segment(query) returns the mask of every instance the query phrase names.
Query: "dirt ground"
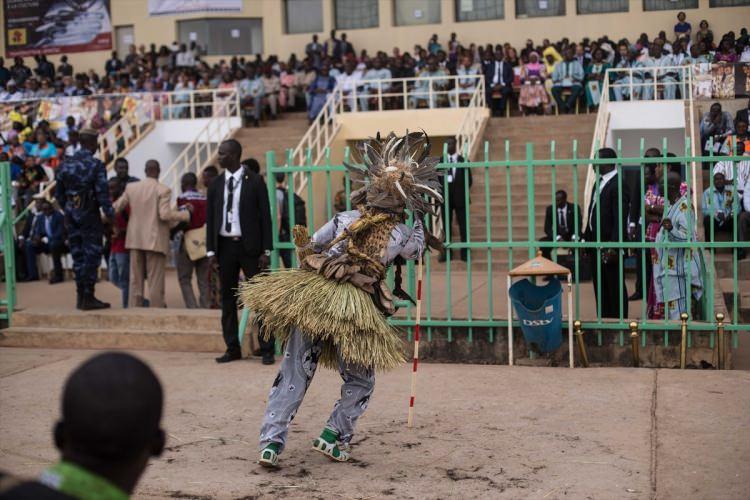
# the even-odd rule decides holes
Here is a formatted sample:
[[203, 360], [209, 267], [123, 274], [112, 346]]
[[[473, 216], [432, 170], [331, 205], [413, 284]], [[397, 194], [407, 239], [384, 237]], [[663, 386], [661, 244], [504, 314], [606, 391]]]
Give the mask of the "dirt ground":
[[[136, 498], [448, 498], [617, 499], [747, 499], [750, 472], [750, 372], [687, 371], [607, 368], [585, 369], [426, 364], [420, 365], [415, 429], [406, 429], [410, 369], [406, 366], [378, 377], [375, 395], [355, 435], [352, 463], [334, 464], [310, 450], [311, 439], [320, 432], [339, 390], [339, 375], [321, 368], [291, 429], [287, 450], [281, 456], [282, 469], [272, 473], [256, 466], [257, 433], [267, 393], [275, 374], [275, 367], [262, 366], [256, 359], [216, 366], [210, 354], [138, 352], [156, 370], [166, 388], [165, 427], [169, 436], [167, 451], [149, 466], [136, 492]], [[59, 411], [59, 395], [67, 373], [93, 352], [0, 348], [0, 468], [22, 475], [33, 477], [56, 459], [50, 431]]]

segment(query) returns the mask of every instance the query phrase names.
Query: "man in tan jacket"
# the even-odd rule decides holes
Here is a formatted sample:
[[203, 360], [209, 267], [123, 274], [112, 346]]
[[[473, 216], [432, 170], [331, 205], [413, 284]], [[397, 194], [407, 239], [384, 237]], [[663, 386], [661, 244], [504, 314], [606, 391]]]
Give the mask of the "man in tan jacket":
[[160, 166], [156, 160], [148, 160], [145, 167], [146, 178], [141, 181], [128, 184], [123, 194], [114, 205], [115, 212], [119, 212], [130, 206], [125, 246], [130, 251], [130, 295], [129, 300], [131, 307], [142, 307], [144, 296], [144, 279], [148, 278], [150, 307], [159, 308], [165, 307], [165, 295], [164, 291], [166, 259], [169, 251], [169, 235], [170, 225], [180, 222], [189, 222], [192, 206], [188, 204], [184, 206], [185, 210], [176, 210], [170, 207], [171, 189], [158, 181]]

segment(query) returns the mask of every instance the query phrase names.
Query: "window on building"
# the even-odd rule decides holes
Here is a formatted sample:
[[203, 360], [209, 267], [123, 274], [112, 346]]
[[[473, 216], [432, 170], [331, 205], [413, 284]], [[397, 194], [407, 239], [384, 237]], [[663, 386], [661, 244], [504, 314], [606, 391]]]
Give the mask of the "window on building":
[[379, 21], [378, 0], [335, 0], [334, 6], [335, 12], [335, 25], [337, 29], [350, 29], [371, 28], [379, 26]]
[[564, 16], [566, 12], [565, 9], [565, 0], [515, 0], [516, 18], [533, 17], [558, 16]]
[[717, 7], [722, 7], [743, 6], [750, 6], [750, 0], [710, 0], [709, 6], [712, 8]]
[[394, 0], [394, 21], [396, 26], [404, 26], [428, 24], [436, 24], [441, 22], [441, 2], [432, 0]]
[[284, 0], [284, 9], [286, 33], [290, 34], [303, 33], [315, 33], [323, 31], [323, 23], [322, 0]]
[[177, 22], [179, 42], [188, 45], [194, 41], [205, 50], [206, 55], [233, 55], [263, 53], [262, 19], [253, 18], [209, 18], [207, 19], [191, 19]]
[[674, 10], [678, 10], [698, 8], [699, 6], [699, 0], [644, 0], [643, 7], [644, 11]]
[[456, 14], [455, 18], [458, 22], [503, 19], [504, 17], [504, 0], [455, 0], [455, 10]]
[[577, 0], [577, 14], [581, 15], [586, 14], [610, 13], [621, 12], [628, 12], [629, 8], [629, 0]]

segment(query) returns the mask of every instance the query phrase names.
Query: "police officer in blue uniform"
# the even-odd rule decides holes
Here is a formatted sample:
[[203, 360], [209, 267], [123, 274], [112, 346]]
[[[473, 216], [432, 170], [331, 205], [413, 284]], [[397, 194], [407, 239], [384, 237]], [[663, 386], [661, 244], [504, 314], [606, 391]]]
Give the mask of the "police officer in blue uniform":
[[[105, 165], [93, 155], [98, 150], [97, 131], [90, 129], [85, 129], [80, 132], [81, 149], [62, 163], [56, 175], [57, 180], [55, 197], [64, 210], [69, 246], [72, 258], [77, 290], [77, 308], [83, 310], [92, 310], [108, 308], [110, 304], [98, 300], [94, 295], [94, 290], [97, 279], [97, 272], [101, 263], [104, 224], [113, 219], [113, 210], [108, 190]], [[100, 210], [105, 214], [103, 219]]]

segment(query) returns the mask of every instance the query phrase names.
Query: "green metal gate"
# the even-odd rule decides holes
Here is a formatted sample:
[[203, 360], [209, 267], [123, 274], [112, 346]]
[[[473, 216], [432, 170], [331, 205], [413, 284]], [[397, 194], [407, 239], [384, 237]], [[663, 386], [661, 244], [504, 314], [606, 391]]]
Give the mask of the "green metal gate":
[[[470, 342], [477, 327], [486, 332], [490, 341], [508, 325], [508, 318], [499, 295], [505, 292], [505, 272], [533, 256], [539, 247], [551, 248], [553, 261], [563, 249], [569, 250], [574, 263], [574, 318], [582, 320], [584, 329], [598, 331], [598, 344], [602, 344], [602, 332], [617, 332], [619, 345], [625, 345], [625, 334], [631, 321], [637, 321], [639, 330], [662, 334], [665, 345], [675, 344], [669, 340], [681, 327], [681, 321], [647, 319], [645, 296], [638, 311], [625, 316], [621, 305], [618, 318], [602, 318], [600, 302], [594, 315], [584, 315], [582, 301], [586, 299], [585, 287], [592, 286], [581, 282], [579, 271], [584, 252], [594, 252], [598, 257], [594, 272], [600, 277], [602, 246], [597, 225], [597, 241], [539, 242], [537, 227], [537, 204], [543, 202], [554, 206], [555, 192], [563, 187], [568, 189], [568, 201], [583, 208], [585, 176], [590, 164], [594, 171], [612, 160], [579, 157], [577, 144], [573, 142], [571, 158], [556, 158], [556, 142], [551, 141], [548, 153], [538, 156], [531, 144], [526, 144], [524, 159], [511, 159], [509, 142], [504, 144], [504, 160], [490, 159], [490, 144], [485, 142], [482, 160], [457, 164], [441, 163], [437, 169], [458, 168], [466, 180], [470, 171], [481, 186], [464, 193], [466, 204], [472, 197], [472, 209], [466, 212], [467, 238], [465, 242], [452, 239], [449, 231], [444, 239], [448, 249], [467, 249], [466, 264], [456, 262], [449, 253], [444, 264], [438, 264], [433, 257], [425, 259], [424, 318], [421, 325], [427, 330], [427, 341], [432, 340], [433, 328], [439, 327], [452, 340], [452, 328], [465, 328]], [[731, 333], [734, 347], [738, 344], [737, 332], [750, 330], [750, 324], [742, 322], [739, 314], [740, 298], [738, 248], [750, 249], [750, 243], [738, 240], [737, 219], [740, 208], [739, 199], [734, 196], [734, 231], [729, 241], [645, 242], [644, 225], [640, 229], [640, 241], [629, 241], [623, 226], [617, 242], [606, 242], [606, 248], [617, 249], [620, 283], [627, 278], [624, 264], [628, 252], [641, 249], [662, 248], [689, 248], [704, 252], [708, 271], [704, 279], [707, 304], [704, 318], [688, 318], [688, 347], [692, 344], [692, 332], [710, 331], [712, 348], [716, 329], [715, 312], [723, 310], [723, 305], [714, 301], [717, 278], [712, 271], [717, 253], [728, 252], [732, 269], [731, 312], [725, 327]], [[335, 215], [333, 179], [343, 176], [346, 206], [349, 210], [350, 180], [343, 165], [331, 165], [328, 153], [324, 165], [278, 165], [274, 153], [267, 154], [267, 182], [270, 200], [275, 200], [275, 177], [277, 173], [307, 176], [306, 197], [307, 221], [313, 221], [318, 213], [317, 225]], [[623, 172], [631, 170], [638, 172], [647, 164], [679, 164], [683, 166], [689, 192], [701, 189], [701, 183], [693, 186], [693, 168], [699, 176], [702, 163], [712, 166], [717, 161], [741, 157], [690, 156], [690, 144], [687, 139], [677, 156], [667, 157], [668, 143], [664, 139], [661, 157], [647, 158], [642, 140], [638, 157], [623, 157], [618, 143], [616, 164], [620, 201], [624, 191]], [[279, 251], [293, 249], [293, 243], [278, 240], [278, 207], [272, 202], [274, 245], [272, 268], [279, 268]], [[391, 319], [395, 325], [409, 326], [414, 324], [414, 310], [409, 302], [400, 302], [404, 313]], [[465, 296], [466, 314], [456, 315], [454, 309], [454, 290], [459, 286], [469, 291]], [[415, 266], [411, 261], [408, 265], [408, 292], [415, 296]], [[286, 183], [289, 218], [294, 226], [294, 213], [291, 183]], [[641, 211], [643, 215], [645, 189], [643, 175], [638, 174]], [[518, 220], [534, 221], [520, 232], [513, 224]], [[506, 229], [500, 234], [494, 229], [500, 217], [505, 220]], [[537, 182], [540, 177], [546, 178], [549, 189], [538, 189]], [[313, 179], [324, 182], [324, 192], [313, 188]], [[483, 280], [487, 283], [480, 292], [475, 291], [476, 280]], [[646, 252], [641, 252], [644, 283]], [[557, 220], [553, 217], [553, 234], [557, 236]], [[689, 210], [693, 210], [693, 196], [688, 196]], [[443, 212], [451, 202], [446, 194]], [[601, 278], [595, 294], [600, 297]], [[525, 194], [513, 188], [525, 186]], [[734, 193], [739, 188], [734, 175]], [[492, 188], [504, 187], [504, 194]], [[350, 158], [348, 149], [345, 154], [345, 163]], [[598, 206], [594, 216], [601, 217]], [[444, 193], [448, 192], [444, 175]], [[316, 227], [308, 227], [311, 235]], [[646, 335], [640, 341], [646, 345]], [[666, 193], [666, 174], [663, 189]], [[445, 295], [439, 299], [436, 292]], [[665, 214], [669, 207], [666, 199]]]

